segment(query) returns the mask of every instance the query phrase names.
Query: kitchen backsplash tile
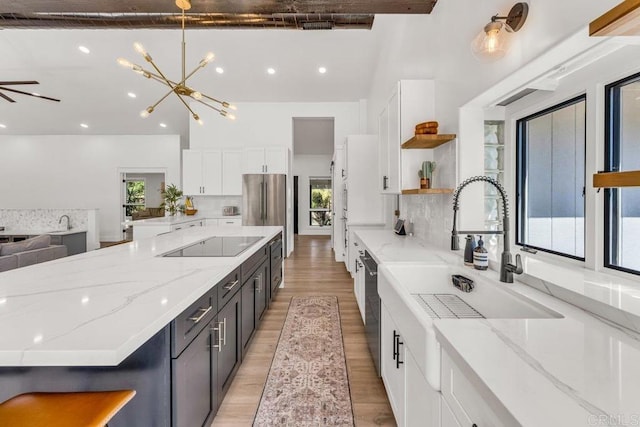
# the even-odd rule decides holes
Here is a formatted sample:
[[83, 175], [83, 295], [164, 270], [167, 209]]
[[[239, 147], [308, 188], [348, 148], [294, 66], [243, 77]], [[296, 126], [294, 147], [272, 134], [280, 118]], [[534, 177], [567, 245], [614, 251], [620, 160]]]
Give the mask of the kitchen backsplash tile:
[[57, 231], [66, 229], [66, 220], [60, 221], [61, 215], [68, 215], [70, 220], [71, 227], [75, 229], [82, 229], [87, 230], [88, 226], [88, 220], [87, 209], [0, 209], [0, 226], [4, 226], [6, 231], [11, 231], [13, 230], [22, 232], [35, 231]]
[[448, 250], [450, 242], [450, 233], [452, 221], [452, 200], [452, 195], [420, 195], [400, 196], [400, 205], [401, 217], [413, 223], [413, 232], [415, 236], [439, 247]]
[[198, 214], [211, 215], [219, 216], [223, 214], [223, 206], [238, 206], [238, 211], [241, 215], [242, 201], [242, 196], [193, 196], [194, 207], [198, 210]]

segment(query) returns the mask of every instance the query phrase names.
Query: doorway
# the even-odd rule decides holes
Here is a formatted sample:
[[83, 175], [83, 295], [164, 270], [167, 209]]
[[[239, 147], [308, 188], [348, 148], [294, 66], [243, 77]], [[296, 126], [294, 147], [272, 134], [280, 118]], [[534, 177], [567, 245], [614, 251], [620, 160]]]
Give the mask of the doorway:
[[139, 171], [121, 171], [121, 209], [122, 239], [127, 241], [132, 240], [133, 229], [128, 222], [143, 219], [147, 219], [164, 216], [164, 212], [162, 206], [162, 193], [165, 187], [165, 172]]

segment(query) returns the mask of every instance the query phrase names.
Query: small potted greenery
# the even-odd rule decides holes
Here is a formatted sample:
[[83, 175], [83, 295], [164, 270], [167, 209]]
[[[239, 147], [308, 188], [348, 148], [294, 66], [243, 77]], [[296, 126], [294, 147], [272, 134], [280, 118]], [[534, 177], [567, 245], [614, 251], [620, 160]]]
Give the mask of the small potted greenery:
[[169, 215], [174, 216], [177, 212], [181, 212], [184, 210], [184, 206], [179, 203], [183, 195], [183, 191], [177, 188], [175, 184], [170, 184], [161, 193], [164, 200], [161, 206], [167, 211]]

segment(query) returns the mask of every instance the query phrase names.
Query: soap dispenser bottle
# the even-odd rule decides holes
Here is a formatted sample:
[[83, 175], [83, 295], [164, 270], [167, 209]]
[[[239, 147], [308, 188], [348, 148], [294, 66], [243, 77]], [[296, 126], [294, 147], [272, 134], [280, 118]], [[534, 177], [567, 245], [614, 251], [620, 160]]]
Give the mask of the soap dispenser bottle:
[[482, 270], [488, 270], [488, 253], [484, 246], [484, 242], [481, 235], [479, 235], [478, 245], [473, 251], [473, 264], [475, 269]]
[[473, 254], [474, 250], [476, 247], [476, 242], [473, 236], [474, 235], [467, 235], [465, 239], [466, 239], [466, 241], [464, 253], [464, 264], [468, 266], [473, 266], [474, 262], [473, 261]]

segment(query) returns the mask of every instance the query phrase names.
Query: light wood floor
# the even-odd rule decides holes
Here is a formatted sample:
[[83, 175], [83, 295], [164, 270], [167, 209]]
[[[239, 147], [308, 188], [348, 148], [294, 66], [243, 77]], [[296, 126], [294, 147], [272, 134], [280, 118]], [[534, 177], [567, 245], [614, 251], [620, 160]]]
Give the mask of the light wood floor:
[[352, 403], [357, 426], [394, 426], [395, 422], [381, 379], [376, 376], [374, 366], [367, 345], [362, 321], [353, 292], [353, 282], [343, 263], [336, 263], [328, 236], [296, 236], [294, 250], [291, 256], [285, 260], [285, 287], [279, 290], [254, 337], [247, 354], [215, 418], [213, 426], [250, 426], [256, 412], [291, 298], [300, 295], [334, 295], [338, 297]]

